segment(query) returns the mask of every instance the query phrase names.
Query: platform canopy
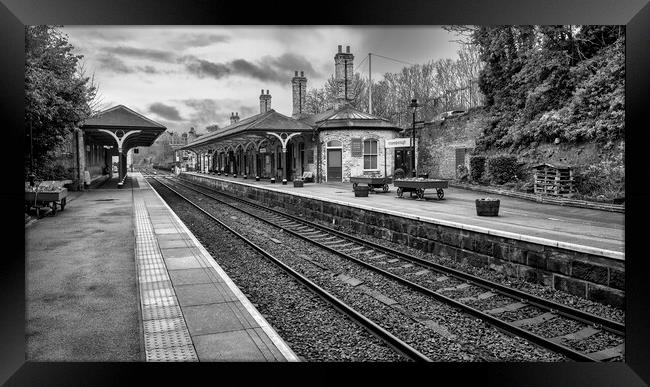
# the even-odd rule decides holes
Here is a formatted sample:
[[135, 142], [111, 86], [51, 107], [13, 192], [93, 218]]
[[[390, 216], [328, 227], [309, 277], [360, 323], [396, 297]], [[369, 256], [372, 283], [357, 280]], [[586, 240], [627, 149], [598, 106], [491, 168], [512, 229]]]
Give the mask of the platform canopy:
[[117, 105], [94, 115], [86, 120], [80, 128], [90, 141], [100, 145], [117, 146], [120, 151], [126, 151], [131, 148], [139, 146], [151, 146], [158, 136], [168, 128], [130, 109], [123, 105]]
[[313, 132], [313, 128], [306, 124], [283, 115], [270, 108], [269, 111], [255, 115], [234, 123], [226, 127], [219, 129], [215, 132], [202, 136], [180, 148], [182, 150], [190, 150], [199, 153], [205, 152], [210, 149], [236, 149], [239, 145], [246, 149], [251, 145], [256, 148], [264, 141], [279, 139], [282, 143], [284, 148], [288, 139], [296, 135]]

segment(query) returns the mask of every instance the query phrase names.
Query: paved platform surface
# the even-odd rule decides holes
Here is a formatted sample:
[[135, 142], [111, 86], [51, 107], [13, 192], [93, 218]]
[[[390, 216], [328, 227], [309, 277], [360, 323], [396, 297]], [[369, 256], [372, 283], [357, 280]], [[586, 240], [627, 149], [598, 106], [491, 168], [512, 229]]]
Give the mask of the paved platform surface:
[[26, 308], [25, 313], [26, 359], [37, 361], [142, 361], [139, 314], [134, 256], [132, 190], [109, 190], [71, 192], [65, 210], [38, 220], [25, 229]]
[[132, 173], [141, 189], [134, 190], [134, 201], [136, 224], [136, 259], [140, 289], [140, 298], [143, 316], [146, 358], [150, 360], [250, 361], [297, 361], [297, 357], [270, 326], [175, 214], [142, 177], [139, 173]]
[[27, 359], [43, 361], [298, 361], [297, 357], [247, 299], [181, 221], [138, 173], [131, 173], [123, 189], [116, 189], [116, 181], [108, 182], [98, 189], [73, 194], [65, 210], [52, 217], [44, 217], [26, 228], [26, 317]]
[[487, 194], [456, 188], [444, 189], [445, 195], [443, 200], [438, 200], [435, 190], [425, 190], [425, 200], [409, 198], [409, 194], [405, 193], [403, 198], [398, 198], [395, 186], [391, 185], [388, 193], [370, 193], [368, 197], [355, 197], [350, 183], [305, 183], [303, 188], [293, 187], [292, 181], [283, 186], [279, 181], [272, 185], [268, 180], [257, 181], [248, 179], [219, 176], [190, 172], [198, 175], [262, 187], [349, 205], [361, 208], [371, 209], [406, 217], [419, 219], [481, 232], [557, 246], [579, 251], [603, 255], [613, 258], [624, 259], [624, 226], [625, 214], [612, 212], [539, 203], [489, 193], [489, 197], [500, 198], [499, 217], [480, 217], [476, 215], [475, 199], [488, 196]]

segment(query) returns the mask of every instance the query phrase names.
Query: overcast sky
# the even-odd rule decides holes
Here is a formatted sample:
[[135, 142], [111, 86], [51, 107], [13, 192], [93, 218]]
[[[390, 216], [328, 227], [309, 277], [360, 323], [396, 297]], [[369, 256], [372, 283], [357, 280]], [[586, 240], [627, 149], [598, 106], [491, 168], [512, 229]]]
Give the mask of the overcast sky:
[[[457, 37], [436, 26], [380, 27], [261, 27], [147, 26], [141, 27], [107, 26], [67, 26], [62, 29], [78, 53], [82, 55], [87, 75], [93, 75], [98, 86], [103, 108], [122, 104], [166, 126], [169, 130], [184, 132], [192, 126], [202, 133], [207, 125], [217, 124], [223, 127], [229, 124], [230, 113], [237, 111], [242, 118], [258, 113], [260, 89], [269, 90], [272, 97], [272, 108], [288, 117], [292, 114], [291, 80], [295, 70], [306, 72], [308, 89], [321, 87], [334, 71], [334, 58], [338, 45], [349, 46], [354, 58], [354, 70], [368, 77], [368, 52], [415, 64], [419, 64], [442, 58], [456, 59], [459, 45], [453, 41]], [[383, 73], [400, 71], [405, 64], [372, 55], [373, 80], [379, 79]]]

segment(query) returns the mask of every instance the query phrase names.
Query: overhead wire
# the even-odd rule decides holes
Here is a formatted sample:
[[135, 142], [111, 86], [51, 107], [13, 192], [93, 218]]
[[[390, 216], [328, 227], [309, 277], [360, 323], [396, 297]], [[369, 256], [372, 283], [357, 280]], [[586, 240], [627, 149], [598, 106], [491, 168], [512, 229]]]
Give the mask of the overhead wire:
[[373, 55], [387, 59], [392, 60], [396, 62], [407, 64], [412, 66], [415, 65], [415, 64], [404, 61], [389, 57], [374, 53], [371, 54]]

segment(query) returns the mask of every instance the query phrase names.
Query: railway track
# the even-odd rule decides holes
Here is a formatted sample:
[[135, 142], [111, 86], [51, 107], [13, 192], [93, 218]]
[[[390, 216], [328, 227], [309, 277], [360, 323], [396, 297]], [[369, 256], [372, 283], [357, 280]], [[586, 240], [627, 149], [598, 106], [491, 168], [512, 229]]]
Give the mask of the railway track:
[[[605, 361], [624, 357], [624, 347], [623, 343], [595, 350], [579, 350], [580, 343], [595, 335], [609, 334], [623, 339], [625, 328], [623, 324], [514, 289], [392, 249], [361, 239], [304, 219], [262, 206], [251, 201], [202, 187], [176, 182], [187, 188], [225, 204], [267, 223], [280, 228], [291, 234], [397, 281], [415, 290], [460, 309], [466, 313], [481, 319], [498, 328], [577, 361]], [[552, 337], [545, 337], [536, 333], [535, 327], [545, 323], [561, 324], [568, 320], [578, 327], [575, 331]], [[501, 317], [523, 310], [527, 310], [526, 317], [513, 320]], [[432, 286], [421, 279], [435, 277], [435, 284], [441, 286]], [[485, 306], [494, 304], [495, 297], [501, 297], [498, 307]], [[241, 203], [255, 210], [243, 209]]]
[[199, 206], [169, 185], [162, 182], [157, 176], [151, 175], [145, 175], [145, 177], [152, 179], [193, 207], [219, 226], [245, 243], [258, 253], [279, 267], [292, 277], [296, 279], [311, 291], [320, 297], [340, 312], [354, 321], [376, 337], [407, 358], [414, 361], [431, 361], [431, 360], [411, 346], [406, 343], [354, 309], [306, 277], [296, 271], [246, 237], [215, 217], [207, 211]]

